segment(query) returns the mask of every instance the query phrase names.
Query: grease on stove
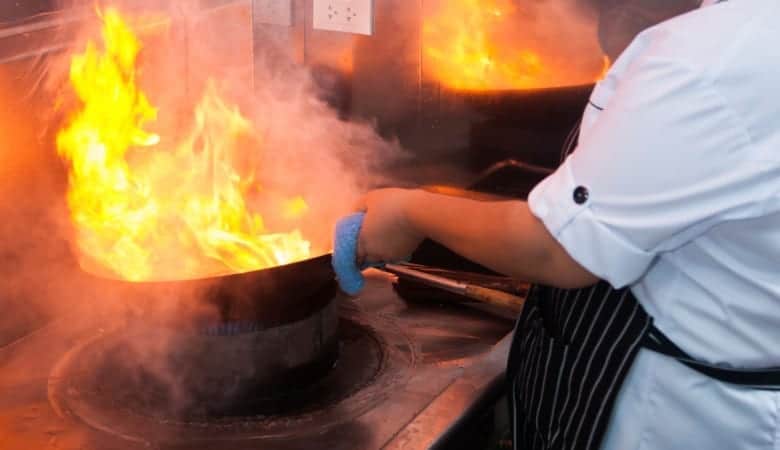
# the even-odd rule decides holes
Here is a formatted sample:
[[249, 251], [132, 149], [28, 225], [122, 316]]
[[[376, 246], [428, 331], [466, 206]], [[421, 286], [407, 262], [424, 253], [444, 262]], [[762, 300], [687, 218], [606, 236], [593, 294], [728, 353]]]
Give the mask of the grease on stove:
[[425, 288], [421, 291], [429, 296], [416, 301], [410, 301], [396, 296], [397, 302], [388, 303], [378, 287], [385, 283], [394, 281], [397, 277], [377, 270], [369, 270], [366, 274], [366, 288], [358, 300], [362, 309], [377, 315], [393, 317], [399, 324], [403, 324], [404, 332], [411, 336], [415, 344], [416, 357], [419, 365], [434, 365], [438, 367], [458, 367], [468, 362], [467, 360], [485, 353], [512, 330], [515, 318], [512, 314], [491, 309], [478, 304], [465, 304], [449, 301], [439, 302], [435, 296], [430, 296], [431, 288]]
[[[501, 320], [491, 313], [479, 310], [470, 305], [448, 304], [441, 305], [416, 303], [409, 303], [406, 310], [402, 312], [401, 316], [415, 317], [407, 328], [408, 333], [414, 334], [418, 349], [420, 362], [424, 364], [449, 365], [457, 365], [465, 359], [481, 354], [487, 351], [506, 334], [506, 328], [496, 327], [496, 321]], [[505, 319], [506, 327], [511, 329], [512, 323], [511, 319]], [[447, 327], [441, 327], [442, 323], [452, 324]]]

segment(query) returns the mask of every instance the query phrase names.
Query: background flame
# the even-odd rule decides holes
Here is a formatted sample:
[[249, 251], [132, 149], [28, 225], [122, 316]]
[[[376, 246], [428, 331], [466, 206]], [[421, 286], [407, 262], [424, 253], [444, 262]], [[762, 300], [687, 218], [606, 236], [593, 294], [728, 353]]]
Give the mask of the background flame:
[[523, 89], [593, 83], [604, 70], [604, 61], [597, 43], [594, 30], [585, 30], [581, 20], [572, 18], [571, 6], [565, 6], [560, 13], [551, 7], [538, 11], [532, 9], [534, 4], [526, 4], [521, 8], [518, 2], [510, 0], [439, 0], [423, 22], [423, 51], [426, 67], [433, 77], [449, 88], [460, 90], [488, 90]]
[[268, 192], [268, 207], [274, 209], [279, 218], [277, 226], [288, 232], [270, 232], [261, 215], [248, 209], [246, 196], [249, 191], [264, 193], [247, 159], [262, 148], [262, 138], [238, 109], [223, 100], [214, 84], [210, 83], [194, 111], [194, 120], [182, 137], [162, 136], [145, 129], [157, 116], [157, 111], [137, 83], [137, 61], [141, 46], [139, 39], [115, 8], [102, 12], [102, 46], [90, 40], [84, 52], [73, 56], [70, 68], [70, 80], [80, 105], [57, 135], [58, 152], [69, 164], [68, 204], [77, 235], [77, 244], [84, 269], [136, 281], [194, 278], [217, 274], [255, 270], [301, 260], [310, 256], [310, 246], [293, 223], [307, 211], [304, 198]]

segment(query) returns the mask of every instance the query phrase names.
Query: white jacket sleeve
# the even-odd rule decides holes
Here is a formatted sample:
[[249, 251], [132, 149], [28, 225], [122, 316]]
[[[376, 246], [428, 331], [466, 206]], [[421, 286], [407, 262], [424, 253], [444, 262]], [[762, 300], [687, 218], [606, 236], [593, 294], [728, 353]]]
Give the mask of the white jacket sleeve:
[[722, 221], [744, 218], [757, 213], [755, 198], [760, 198], [757, 192], [771, 185], [748, 179], [756, 176], [756, 161], [746, 160], [743, 150], [751, 143], [746, 129], [710, 80], [702, 78], [698, 71], [654, 48], [635, 59], [616, 88], [613, 97], [580, 141], [574, 152], [557, 170], [534, 189], [528, 199], [531, 209], [576, 261], [617, 288], [631, 284], [644, 274], [659, 254], [683, 245]]

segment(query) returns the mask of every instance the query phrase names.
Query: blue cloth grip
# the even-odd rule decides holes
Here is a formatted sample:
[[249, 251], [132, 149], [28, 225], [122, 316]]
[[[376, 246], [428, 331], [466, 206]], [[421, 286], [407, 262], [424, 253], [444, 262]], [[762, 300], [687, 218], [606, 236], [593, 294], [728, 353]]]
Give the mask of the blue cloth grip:
[[364, 288], [365, 280], [361, 272], [362, 268], [357, 265], [358, 240], [365, 215], [364, 213], [355, 213], [341, 219], [337, 224], [335, 230], [334, 244], [332, 260], [332, 264], [337, 277], [338, 282], [342, 290], [349, 295], [354, 295]]

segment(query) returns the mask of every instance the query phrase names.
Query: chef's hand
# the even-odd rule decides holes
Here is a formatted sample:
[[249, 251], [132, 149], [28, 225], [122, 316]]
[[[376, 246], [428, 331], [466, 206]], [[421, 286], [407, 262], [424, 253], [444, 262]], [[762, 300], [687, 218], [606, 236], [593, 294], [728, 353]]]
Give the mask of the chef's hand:
[[420, 197], [424, 195], [423, 191], [391, 188], [371, 191], [357, 202], [356, 209], [365, 213], [365, 217], [358, 240], [358, 247], [357, 256], [359, 265], [386, 262], [395, 262], [407, 259], [420, 244], [425, 237], [408, 221], [410, 208], [418, 207]]

